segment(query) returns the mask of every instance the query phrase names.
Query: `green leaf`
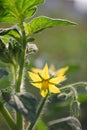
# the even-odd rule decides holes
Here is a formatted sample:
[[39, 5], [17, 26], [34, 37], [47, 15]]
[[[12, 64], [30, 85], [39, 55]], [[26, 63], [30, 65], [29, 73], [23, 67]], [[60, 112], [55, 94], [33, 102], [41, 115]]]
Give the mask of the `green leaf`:
[[82, 103], [87, 102], [87, 93], [83, 94], [79, 94], [78, 97], [78, 101]]
[[44, 2], [44, 0], [16, 0], [16, 5], [18, 9], [18, 10], [22, 11], [23, 14], [28, 8], [29, 11], [29, 7], [31, 10], [32, 7]]
[[35, 14], [37, 8], [35, 7], [31, 8], [30, 10], [30, 8], [24, 11], [23, 13], [24, 15], [23, 14], [23, 19], [24, 21], [28, 19], [30, 17]]
[[[1, 52], [0, 53], [3, 53], [5, 54], [5, 51], [9, 49], [9, 42], [12, 42], [12, 43], [15, 47], [14, 42], [19, 42], [20, 44], [20, 37], [21, 35], [18, 29], [16, 28], [8, 28], [6, 29], [0, 29], [0, 48]], [[12, 41], [13, 39], [13, 42]], [[10, 49], [10, 51], [11, 51], [11, 50]], [[1, 54], [1, 55], [2, 55], [3, 54]], [[0, 57], [1, 57], [1, 56], [0, 55]]]
[[2, 92], [3, 99], [11, 106], [18, 112], [20, 113], [27, 119], [31, 122], [33, 122], [35, 120], [36, 114], [36, 110], [37, 102], [35, 97], [31, 94], [26, 92], [20, 93], [19, 93], [12, 95], [10, 93], [6, 92]]
[[18, 15], [19, 15], [15, 5], [15, 1], [13, 0], [0, 0], [0, 4], [1, 8], [0, 8], [2, 13], [0, 13], [0, 22], [6, 22], [13, 23], [17, 23], [18, 19]]
[[5, 76], [2, 78], [0, 78], [0, 90], [8, 88], [10, 85], [10, 83], [9, 76]]
[[29, 42], [33, 42], [35, 39], [31, 37], [27, 37], [26, 42], [27, 40], [27, 44]]
[[44, 2], [44, 0], [21, 0], [17, 1], [17, 4], [16, 4], [19, 9], [20, 6], [19, 13], [21, 11], [22, 16], [24, 16], [24, 20], [25, 20], [31, 16], [36, 12], [36, 5], [40, 4]]
[[48, 130], [47, 126], [45, 124], [42, 120], [38, 120], [37, 125], [37, 130]]
[[54, 19], [47, 17], [43, 16], [39, 16], [41, 17], [38, 17], [34, 19], [29, 23], [27, 23], [24, 25], [26, 30], [26, 33], [31, 34], [38, 32], [46, 28], [56, 26], [64, 26], [71, 25], [75, 25], [76, 23], [63, 19]]
[[44, 2], [44, 0], [0, 0], [0, 12], [1, 10], [0, 15], [0, 22], [6, 22], [13, 23], [13, 24], [22, 22], [34, 14], [36, 10], [36, 7], [35, 6], [39, 4]]
[[2, 36], [7, 35], [5, 34], [11, 35], [15, 37], [20, 37], [20, 31], [17, 26], [13, 26], [13, 27], [5, 29], [3, 28], [4, 29], [0, 29], [0, 36]]
[[6, 34], [13, 29], [11, 28], [7, 28], [9, 29], [0, 29], [0, 36], [2, 36]]

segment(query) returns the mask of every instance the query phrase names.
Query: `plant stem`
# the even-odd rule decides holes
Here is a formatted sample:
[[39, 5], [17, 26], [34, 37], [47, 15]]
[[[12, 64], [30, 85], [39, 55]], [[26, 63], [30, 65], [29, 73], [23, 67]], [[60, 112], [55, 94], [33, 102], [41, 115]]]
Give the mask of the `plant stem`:
[[86, 86], [87, 86], [87, 82], [75, 82], [77, 83], [70, 84], [60, 88], [61, 91], [63, 91], [73, 87]]
[[2, 103], [0, 103], [0, 111], [7, 123], [11, 130], [16, 130], [16, 125], [13, 119], [8, 111]]
[[21, 114], [17, 112], [16, 118], [16, 122], [17, 128], [16, 130], [23, 130], [23, 118]]
[[33, 130], [38, 119], [40, 115], [45, 104], [48, 97], [48, 95], [44, 98], [43, 98], [38, 108], [35, 121], [29, 125], [30, 126], [26, 129], [29, 130]]
[[58, 119], [51, 121], [48, 122], [48, 126], [57, 125], [55, 124], [66, 122], [73, 121], [71, 122], [76, 122], [77, 124], [77, 125], [75, 125], [75, 126], [77, 130], [77, 126], [78, 125], [79, 130], [82, 130], [82, 128], [81, 124], [77, 118], [72, 116], [68, 116], [70, 117], [66, 117]]
[[[20, 92], [21, 88], [22, 81], [23, 77], [24, 65], [25, 59], [26, 45], [26, 38], [24, 29], [23, 24], [24, 23], [19, 24], [21, 25], [22, 37], [22, 44], [21, 42], [22, 46], [22, 51], [21, 58], [19, 66], [19, 71], [18, 78], [16, 82], [16, 87], [15, 91], [18, 92]], [[17, 130], [23, 130], [24, 129], [23, 126], [23, 118], [21, 114], [17, 112], [16, 114], [16, 118]]]
[[[22, 48], [21, 59], [19, 65], [19, 71], [18, 78], [16, 82], [16, 90], [14, 91], [19, 92], [20, 92], [20, 88], [22, 83], [23, 74], [24, 66], [25, 59], [26, 47], [26, 43], [27, 45], [26, 41], [26, 37], [24, 28], [23, 23], [22, 21], [20, 24], [20, 26], [22, 34], [21, 41], [22, 41], [21, 45], [22, 43]], [[19, 56], [19, 58], [20, 58], [20, 57]]]

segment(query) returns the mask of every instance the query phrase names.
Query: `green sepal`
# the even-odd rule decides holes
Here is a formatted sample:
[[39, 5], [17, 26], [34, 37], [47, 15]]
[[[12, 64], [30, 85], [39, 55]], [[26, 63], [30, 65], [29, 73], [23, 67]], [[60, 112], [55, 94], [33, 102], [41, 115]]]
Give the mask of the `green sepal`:
[[83, 93], [85, 94], [79, 94], [78, 97], [78, 101], [82, 103], [87, 102], [87, 93]]
[[33, 122], [34, 121], [36, 117], [36, 113], [37, 101], [35, 97], [36, 96], [34, 96], [30, 93], [25, 92], [21, 93], [18, 93], [14, 94], [14, 95], [7, 92], [2, 92], [3, 99], [12, 107], [18, 112], [20, 113], [27, 119], [31, 122]]
[[41, 16], [36, 18], [35, 18], [30, 22], [25, 24], [24, 27], [25, 25], [25, 30], [27, 34], [32, 35], [30, 34], [36, 33], [43, 30], [44, 29], [55, 26], [63, 26], [72, 25], [76, 25], [76, 23], [63, 19], [53, 19], [45, 16]]

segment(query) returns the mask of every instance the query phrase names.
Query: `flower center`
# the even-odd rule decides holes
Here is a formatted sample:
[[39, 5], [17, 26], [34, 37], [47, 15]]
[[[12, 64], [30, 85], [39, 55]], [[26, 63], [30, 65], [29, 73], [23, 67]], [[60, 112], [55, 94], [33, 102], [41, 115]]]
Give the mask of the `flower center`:
[[49, 85], [48, 87], [49, 83], [48, 80], [43, 80], [42, 83], [42, 88], [40, 88], [44, 90], [49, 89]]

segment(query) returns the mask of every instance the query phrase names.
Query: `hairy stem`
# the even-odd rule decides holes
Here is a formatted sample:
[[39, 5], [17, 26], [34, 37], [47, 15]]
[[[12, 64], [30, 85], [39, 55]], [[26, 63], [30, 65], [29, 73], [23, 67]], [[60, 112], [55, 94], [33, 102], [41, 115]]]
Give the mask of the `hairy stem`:
[[43, 109], [45, 104], [48, 97], [48, 95], [44, 98], [43, 98], [38, 108], [36, 118], [34, 122], [30, 124], [28, 128], [26, 129], [29, 130], [33, 130], [38, 119]]
[[0, 103], [0, 111], [7, 123], [11, 130], [16, 130], [16, 125], [12, 117], [8, 111], [2, 103]]
[[[22, 40], [22, 44], [21, 42], [22, 46], [22, 50], [20, 63], [19, 68], [18, 78], [16, 82], [16, 87], [15, 91], [18, 92], [22, 91], [21, 90], [21, 86], [23, 77], [24, 65], [25, 59], [26, 45], [26, 38], [24, 29], [23, 24], [22, 22], [20, 25], [22, 33], [22, 38], [21, 36]], [[21, 114], [20, 113], [16, 113], [16, 118], [17, 130], [23, 130], [23, 118]]]
[[86, 86], [87, 86], [87, 82], [75, 82], [77, 83], [70, 84], [60, 88], [61, 91], [63, 91], [73, 87]]
[[[76, 129], [77, 130], [77, 128], [80, 130], [82, 130], [82, 127], [81, 124], [77, 118], [69, 116], [69, 117], [65, 117], [60, 119], [58, 119], [48, 122], [48, 126], [52, 126], [52, 125], [55, 125], [59, 123], [68, 122], [69, 125], [73, 126], [74, 123], [74, 126]], [[77, 126], [79, 126], [77, 127]], [[75, 125], [76, 124], [76, 125]]]

